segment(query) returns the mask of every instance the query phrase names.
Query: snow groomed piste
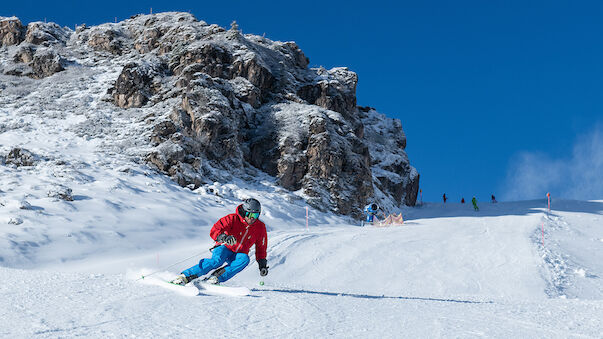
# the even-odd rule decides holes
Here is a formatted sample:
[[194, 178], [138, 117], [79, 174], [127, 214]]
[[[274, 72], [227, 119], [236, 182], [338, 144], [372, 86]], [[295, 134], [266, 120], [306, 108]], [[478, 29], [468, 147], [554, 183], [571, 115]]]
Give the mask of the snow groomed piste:
[[[270, 232], [269, 261], [272, 270], [261, 287], [255, 267], [249, 267], [223, 286], [248, 288], [249, 296], [230, 296], [202, 293], [194, 286], [167, 288], [149, 283], [150, 279], [170, 279], [178, 270], [163, 272], [140, 281], [140, 275], [176, 261], [198, 249], [210, 248], [202, 226], [194, 240], [173, 241], [160, 248], [121, 252], [115, 249], [116, 255], [94, 254], [94, 242], [88, 247], [92, 254], [79, 262], [75, 258], [57, 266], [39, 262], [32, 270], [0, 267], [3, 286], [2, 335], [75, 336], [166, 335], [211, 335], [218, 327], [222, 333], [234, 335], [293, 337], [327, 335], [343, 337], [379, 336], [384, 337], [472, 336], [476, 333], [490, 337], [597, 337], [601, 331], [601, 247], [603, 243], [601, 202], [560, 201], [557, 209], [547, 212], [541, 201], [513, 202], [482, 206], [478, 215], [461, 205], [427, 204], [420, 208], [407, 209], [404, 227], [356, 227], [335, 223], [296, 228], [276, 219], [266, 222], [282, 226]], [[545, 233], [542, 247], [541, 228], [543, 220]]]

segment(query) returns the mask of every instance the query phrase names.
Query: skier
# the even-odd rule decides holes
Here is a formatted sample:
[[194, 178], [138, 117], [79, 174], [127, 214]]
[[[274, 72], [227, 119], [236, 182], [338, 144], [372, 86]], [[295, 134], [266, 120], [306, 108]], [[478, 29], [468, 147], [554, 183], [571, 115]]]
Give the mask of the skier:
[[366, 218], [365, 222], [368, 223], [373, 223], [375, 216], [379, 210], [379, 206], [375, 203], [368, 204], [370, 205], [365, 206], [364, 211], [366, 214]]
[[497, 201], [494, 195], [492, 193], [491, 198], [491, 202], [493, 203], [497, 203]]
[[479, 207], [477, 205], [477, 200], [475, 196], [474, 195], [471, 201], [475, 211], [479, 211]]
[[[199, 264], [182, 271], [180, 275], [171, 282], [175, 284], [183, 285], [214, 270], [210, 276], [203, 280], [208, 283], [215, 284], [227, 281], [246, 267], [250, 260], [248, 254], [251, 246], [255, 245], [256, 252], [255, 256], [258, 263], [261, 276], [266, 276], [268, 272], [267, 259], [267, 236], [265, 224], [258, 219], [261, 211], [261, 204], [257, 199], [249, 198], [236, 208], [236, 212], [223, 217], [216, 222], [210, 232], [210, 237], [215, 240], [216, 244], [212, 250], [212, 257], [199, 260]], [[221, 267], [226, 262], [225, 266]]]
[[443, 202], [446, 203], [446, 202], [448, 198], [447, 199], [445, 192], [443, 195]]
[[461, 202], [463, 205], [465, 202], [465, 201], [464, 197], [462, 197]]

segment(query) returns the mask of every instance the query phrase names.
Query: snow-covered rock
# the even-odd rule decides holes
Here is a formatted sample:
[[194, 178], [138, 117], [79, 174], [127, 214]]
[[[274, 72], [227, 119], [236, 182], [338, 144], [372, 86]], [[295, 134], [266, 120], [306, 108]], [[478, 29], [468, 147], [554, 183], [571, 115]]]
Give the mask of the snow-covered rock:
[[33, 59], [30, 64], [32, 71], [31, 77], [39, 79], [50, 76], [54, 74], [64, 70], [63, 64], [64, 62], [61, 57], [61, 56], [51, 49], [38, 49], [33, 56]]
[[27, 25], [27, 30], [24, 39], [27, 42], [36, 45], [47, 45], [58, 43], [65, 45], [69, 39], [72, 32], [70, 29], [61, 27], [55, 23], [33, 22]]
[[31, 152], [29, 150], [17, 147], [12, 149], [8, 154], [5, 159], [6, 164], [11, 164], [17, 167], [22, 166], [33, 166], [37, 162], [39, 158]]
[[[99, 83], [81, 82], [81, 86], [93, 86], [104, 93], [79, 106], [74, 114], [87, 116], [88, 122], [82, 121], [77, 134], [95, 138], [107, 138], [104, 144], [111, 143], [118, 134], [123, 146], [113, 145], [116, 152], [130, 153], [168, 175], [180, 185], [195, 188], [215, 182], [228, 182], [233, 176], [247, 180], [269, 174], [276, 184], [301, 197], [317, 209], [359, 217], [366, 202], [374, 201], [391, 208], [416, 204], [419, 175], [411, 166], [405, 151], [405, 139], [400, 122], [386, 118], [373, 110], [358, 109], [356, 102], [357, 74], [342, 66], [328, 70], [321, 68], [308, 68], [309, 60], [294, 42], [274, 42], [263, 37], [242, 33], [235, 22], [229, 30], [196, 19], [189, 13], [168, 12], [151, 15], [138, 15], [118, 23], [108, 23], [92, 27], [80, 26], [75, 32], [52, 23], [30, 22], [25, 33], [17, 18], [2, 18], [2, 34], [14, 45], [0, 52], [2, 72], [7, 75], [31, 77], [37, 79], [52, 77], [54, 81], [38, 85], [56, 86], [74, 80], [72, 74], [93, 74], [100, 70], [109, 70]], [[115, 114], [135, 115], [145, 124], [137, 125], [137, 136], [122, 132], [128, 126], [105, 128]], [[55, 110], [63, 112], [70, 110], [51, 98], [39, 98]], [[376, 138], [377, 133], [394, 138]], [[94, 110], [102, 106], [104, 114]]]
[[17, 45], [23, 40], [24, 28], [20, 20], [16, 17], [0, 17], [0, 38], [1, 46]]

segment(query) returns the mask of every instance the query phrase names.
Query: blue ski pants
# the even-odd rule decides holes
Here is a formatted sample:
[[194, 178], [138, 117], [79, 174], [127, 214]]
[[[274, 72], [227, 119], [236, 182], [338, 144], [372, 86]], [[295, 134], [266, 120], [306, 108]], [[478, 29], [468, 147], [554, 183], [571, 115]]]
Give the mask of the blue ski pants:
[[228, 280], [241, 271], [249, 264], [250, 260], [248, 255], [244, 253], [234, 253], [223, 245], [213, 249], [211, 258], [207, 258], [200, 260], [199, 264], [181, 272], [183, 274], [188, 277], [194, 276], [195, 277], [199, 277], [208, 273], [212, 270], [221, 267], [226, 261], [227, 265], [224, 267], [224, 271], [218, 278], [221, 283]]

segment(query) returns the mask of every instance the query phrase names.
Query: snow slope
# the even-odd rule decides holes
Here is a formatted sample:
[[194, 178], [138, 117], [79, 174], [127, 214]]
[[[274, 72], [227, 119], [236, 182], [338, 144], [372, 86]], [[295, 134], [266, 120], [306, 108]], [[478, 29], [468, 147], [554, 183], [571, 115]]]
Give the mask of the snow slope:
[[[64, 260], [74, 251], [65, 244], [52, 244], [42, 258], [30, 261], [28, 269], [0, 267], [2, 304], [0, 322], [1, 337], [126, 337], [166, 337], [174, 335], [232, 337], [468, 337], [601, 337], [603, 312], [602, 291], [603, 202], [558, 201], [550, 214], [545, 211], [543, 201], [515, 202], [483, 205], [477, 214], [466, 205], [430, 204], [406, 210], [406, 224], [400, 227], [359, 227], [331, 219], [310, 218], [310, 230], [305, 229], [299, 214], [295, 218], [270, 216], [280, 206], [266, 199], [263, 218], [271, 227], [268, 259], [271, 271], [262, 287], [255, 262], [225, 285], [251, 287], [252, 296], [238, 298], [214, 296], [187, 297], [140, 280], [140, 274], [156, 271], [176, 273], [209, 253], [208, 225], [196, 224], [194, 218], [189, 219], [190, 235], [175, 225], [153, 225], [147, 235], [166, 239], [161, 245], [135, 248], [112, 243], [112, 235], [97, 233], [97, 239], [86, 239], [87, 253]], [[233, 206], [204, 210], [200, 220], [215, 220]], [[142, 218], [149, 211], [137, 197], [131, 201], [132, 214]], [[124, 234], [138, 238], [139, 230], [122, 225]], [[196, 196], [194, 192], [180, 192], [173, 187], [178, 194]], [[162, 220], [152, 213], [148, 221]], [[73, 205], [85, 205], [87, 201], [73, 201]], [[191, 204], [199, 206], [200, 200], [191, 199]], [[545, 230], [543, 248], [541, 225]], [[176, 266], [165, 268], [188, 257]]]

